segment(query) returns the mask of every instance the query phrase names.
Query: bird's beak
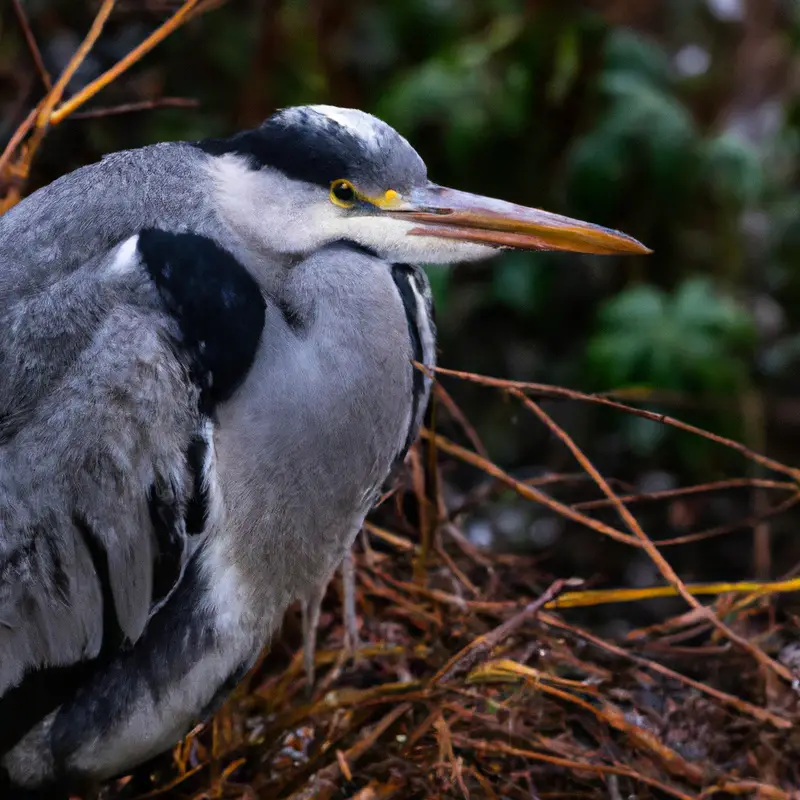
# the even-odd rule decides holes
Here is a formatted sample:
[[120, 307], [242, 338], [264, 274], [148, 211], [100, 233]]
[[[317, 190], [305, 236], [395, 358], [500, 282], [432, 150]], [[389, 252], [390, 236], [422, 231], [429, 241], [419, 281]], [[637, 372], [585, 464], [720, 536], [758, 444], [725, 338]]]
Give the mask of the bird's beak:
[[409, 235], [428, 236], [482, 244], [495, 247], [540, 250], [556, 250], [605, 255], [616, 254], [646, 254], [652, 251], [635, 239], [621, 232], [556, 214], [439, 186], [432, 183], [405, 196], [394, 195], [393, 201], [383, 206], [388, 213], [398, 218], [419, 223], [409, 231]]

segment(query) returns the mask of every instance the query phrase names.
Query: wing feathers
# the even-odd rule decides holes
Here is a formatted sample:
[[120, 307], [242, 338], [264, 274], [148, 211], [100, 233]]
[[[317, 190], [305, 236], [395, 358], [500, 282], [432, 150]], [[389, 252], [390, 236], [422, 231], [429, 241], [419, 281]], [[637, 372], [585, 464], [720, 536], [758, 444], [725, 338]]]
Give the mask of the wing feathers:
[[123, 644], [125, 637], [119, 620], [112, 586], [108, 552], [101, 538], [97, 535], [88, 522], [80, 513], [74, 512], [72, 516], [73, 524], [82, 543], [86, 548], [90, 556], [101, 591], [102, 601], [102, 641], [99, 652], [99, 657], [107, 656], [116, 650]]
[[[7, 624], [0, 629], [0, 695], [30, 670], [96, 657], [103, 642], [111, 649], [123, 639], [137, 640], [151, 612], [154, 557], [159, 544], [150, 522], [147, 494], [160, 475], [178, 475], [176, 489], [185, 504], [193, 483], [185, 459], [190, 440], [201, 424], [197, 403], [198, 393], [174, 352], [175, 322], [162, 311], [156, 291], [145, 274], [133, 275], [128, 290], [118, 286], [116, 307], [103, 302], [104, 312], [83, 316], [79, 348], [69, 337], [58, 306], [53, 307], [54, 325], [48, 329], [46, 318], [34, 313], [28, 322], [15, 303], [16, 325], [4, 327], [0, 308], [0, 355], [4, 361], [29, 359], [35, 364], [50, 360], [61, 364], [8, 383], [0, 379], [0, 404], [12, 410], [16, 391], [24, 386], [23, 396], [32, 400], [19, 424], [0, 449], [0, 618]], [[98, 296], [109, 290], [95, 270]], [[86, 298], [92, 294], [85, 286], [80, 293]], [[25, 324], [38, 327], [36, 331], [25, 331]]]
[[[251, 364], [263, 329], [265, 304], [259, 288], [241, 264], [212, 241], [194, 234], [145, 231], [104, 256], [53, 279], [33, 292], [11, 291], [0, 299], [0, 721], [0, 757], [29, 729], [90, 679], [94, 669], [139, 640], [149, 618], [181, 581], [186, 559], [186, 536], [203, 532], [209, 512], [209, 474], [213, 467], [211, 414], [239, 386]], [[0, 284], [5, 269], [0, 252]]]
[[150, 520], [155, 537], [156, 551], [153, 572], [152, 601], [154, 608], [161, 604], [168, 596], [180, 577], [184, 563], [185, 541], [184, 505], [180, 489], [173, 481], [157, 476], [156, 480], [151, 486], [147, 497]]

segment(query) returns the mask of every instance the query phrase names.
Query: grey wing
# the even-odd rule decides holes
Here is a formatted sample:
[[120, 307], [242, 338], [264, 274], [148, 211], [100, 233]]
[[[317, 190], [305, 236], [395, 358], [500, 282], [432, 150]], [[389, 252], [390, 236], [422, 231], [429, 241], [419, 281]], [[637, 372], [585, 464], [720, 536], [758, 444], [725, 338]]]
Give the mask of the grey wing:
[[0, 297], [0, 704], [24, 678], [44, 667], [64, 667], [91, 660], [140, 636], [154, 605], [179, 577], [184, 559], [185, 512], [196, 483], [190, 452], [202, 427], [196, 391], [175, 347], [174, 321], [165, 311], [152, 281], [141, 267], [134, 240], [29, 292], [9, 292]]

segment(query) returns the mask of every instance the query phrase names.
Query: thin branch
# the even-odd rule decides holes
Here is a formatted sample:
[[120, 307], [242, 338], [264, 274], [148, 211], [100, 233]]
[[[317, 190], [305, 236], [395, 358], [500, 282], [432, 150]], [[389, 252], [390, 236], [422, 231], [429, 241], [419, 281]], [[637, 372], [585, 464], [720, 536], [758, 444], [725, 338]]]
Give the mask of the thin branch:
[[[28, 176], [31, 162], [43, 139], [48, 127], [52, 110], [60, 100], [67, 85], [97, 40], [114, 6], [115, 0], [104, 0], [86, 36], [53, 86], [44, 98], [28, 116], [12, 137], [0, 160], [0, 175], [10, 172], [15, 181], [0, 205], [0, 213], [4, 213], [21, 198], [21, 188]], [[22, 151], [14, 166], [10, 165], [11, 156], [22, 146]], [[25, 143], [24, 138], [33, 127], [33, 133]]]
[[[184, 23], [200, 0], [187, 0], [179, 10], [115, 65], [59, 106], [49, 117], [49, 122], [54, 125], [58, 124], [101, 90], [111, 83]], [[106, 0], [113, 5], [114, 0]]]
[[76, 120], [92, 119], [164, 108], [197, 108], [200, 104], [198, 100], [190, 98], [172, 97], [166, 97], [154, 100], [135, 102], [77, 112], [73, 113], [70, 118]]
[[197, 17], [220, 8], [228, 2], [228, 0], [202, 0], [192, 11], [190, 15], [190, 19]]
[[793, 676], [790, 670], [770, 657], [759, 647], [735, 632], [716, 615], [713, 610], [699, 602], [689, 591], [679, 576], [644, 531], [630, 511], [620, 500], [608, 483], [566, 432], [536, 403], [518, 389], [513, 389], [509, 392], [522, 401], [567, 447], [612, 503], [627, 526], [641, 542], [643, 547], [668, 583], [674, 587], [687, 604], [706, 616], [713, 625], [728, 638], [750, 654], [758, 663], [774, 672], [789, 683], [793, 682]]
[[436, 367], [435, 373], [455, 377], [489, 387], [504, 389], [508, 391], [514, 389], [524, 392], [535, 392], [542, 397], [560, 399], [567, 399], [596, 404], [618, 410], [691, 433], [737, 451], [749, 459], [771, 470], [788, 475], [793, 481], [800, 482], [800, 469], [791, 467], [762, 455], [734, 440], [715, 434], [666, 415], [648, 411], [617, 402], [596, 394], [590, 394], [551, 385], [498, 379], [472, 373]]
[[656, 541], [657, 547], [664, 547], [680, 545], [697, 542], [727, 534], [739, 529], [751, 527], [764, 520], [780, 515], [800, 502], [800, 491], [794, 494], [776, 505], [757, 515], [752, 515], [746, 518], [738, 520], [732, 523], [720, 525], [703, 531], [676, 537]]
[[453, 737], [455, 743], [469, 750], [492, 754], [505, 754], [531, 760], [544, 762], [578, 772], [586, 772], [600, 774], [625, 776], [655, 788], [680, 800], [695, 800], [694, 796], [678, 790], [669, 785], [624, 766], [610, 765], [577, 761], [536, 751], [517, 748], [500, 741], [486, 741], [476, 740], [456, 733]]
[[2, 176], [7, 169], [12, 156], [34, 124], [38, 113], [39, 106], [35, 106], [29, 113], [25, 119], [18, 127], [7, 144], [0, 158], [0, 176]]
[[484, 457], [488, 458], [488, 453], [479, 436], [464, 413], [444, 387], [438, 381], [433, 384], [435, 393], [448, 413], [461, 428], [475, 450], [477, 452]]
[[[405, 702], [395, 707], [376, 723], [365, 731], [359, 740], [343, 754], [347, 764], [355, 764], [389, 728], [412, 708], [411, 703]], [[341, 759], [335, 759], [332, 763], [315, 774], [310, 783], [291, 795], [289, 800], [311, 800], [315, 798], [322, 800], [331, 796], [335, 793], [341, 778]]]
[[[794, 483], [783, 481], [775, 481], [753, 478], [739, 478], [706, 483], [692, 486], [646, 493], [625, 495], [619, 496], [619, 500], [624, 504], [665, 500], [697, 494], [728, 490], [734, 488], [760, 488], [796, 492], [798, 486]], [[586, 510], [608, 507], [614, 503], [606, 498], [574, 503], [572, 507], [577, 509]]]
[[116, 0], [104, 0], [86, 36], [45, 98], [43, 102], [36, 121], [36, 128], [43, 131], [48, 125], [53, 123], [53, 111], [58, 103], [60, 102], [67, 85], [83, 62], [99, 37], [110, 14], [114, 7]]
[[488, 633], [478, 637], [457, 653], [431, 678], [429, 685], [434, 686], [448, 681], [457, 675], [471, 670], [480, 661], [488, 657], [492, 650], [524, 624], [537, 615], [540, 610], [557, 597], [567, 583], [563, 580], [557, 580], [537, 598], [512, 617]]
[[545, 506], [562, 516], [583, 525], [622, 543], [638, 548], [642, 546], [637, 538], [581, 513], [540, 491], [533, 486], [517, 480], [488, 460], [424, 428], [420, 435], [424, 438], [435, 437], [439, 449], [485, 472], [492, 477], [496, 478], [514, 490], [522, 497]]
[[12, 0], [13, 7], [37, 71], [47, 92], [52, 88], [52, 83], [51, 78], [44, 64], [41, 53], [31, 28], [26, 14], [21, 4], [20, 0]]
[[541, 621], [555, 628], [566, 631], [607, 652], [628, 660], [669, 679], [677, 681], [734, 708], [739, 712], [764, 722], [768, 722], [779, 729], [789, 729], [793, 727], [793, 723], [790, 719], [753, 704], [684, 675], [661, 664], [633, 653], [620, 646], [611, 643], [583, 629], [565, 622], [557, 616], [541, 611], [540, 616]]
[[[11, 187], [0, 205], [1, 214], [20, 200], [21, 188], [28, 176], [31, 162], [39, 147], [49, 126], [58, 124], [134, 64], [187, 20], [202, 11], [206, 11], [223, 3], [201, 3], [197, 0], [188, 0], [165, 22], [109, 70], [86, 86], [67, 101], [61, 102], [66, 87], [97, 40], [115, 4], [115, 0], [104, 0], [85, 38], [51, 89], [13, 134], [0, 159], [0, 177], [12, 176]], [[104, 116], [108, 114], [139, 110], [138, 103], [114, 109], [99, 109], [85, 113], [83, 117]], [[170, 99], [170, 105], [184, 105], [182, 101]], [[16, 162], [12, 164], [12, 160], [19, 151]]]
[[[547, 608], [558, 608], [591, 607], [603, 604], [633, 602], [679, 596], [675, 586], [665, 586], [647, 587], [632, 589], [603, 589], [566, 592], [553, 602], [548, 604]], [[751, 594], [750, 600], [771, 594], [800, 592], [800, 577], [783, 581], [760, 582], [756, 581], [722, 582], [703, 584], [687, 584], [686, 588], [692, 596], [734, 594]]]

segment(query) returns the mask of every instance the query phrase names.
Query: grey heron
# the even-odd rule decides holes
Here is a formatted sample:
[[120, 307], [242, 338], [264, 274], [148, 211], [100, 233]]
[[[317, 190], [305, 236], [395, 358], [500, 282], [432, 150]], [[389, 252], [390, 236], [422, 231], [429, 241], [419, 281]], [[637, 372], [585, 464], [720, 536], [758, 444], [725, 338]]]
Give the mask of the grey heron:
[[95, 786], [170, 748], [215, 709], [255, 660], [293, 601], [313, 602], [341, 562], [391, 470], [402, 461], [421, 424], [431, 382], [411, 361], [434, 367], [436, 355], [431, 293], [421, 264], [483, 259], [506, 247], [612, 254], [646, 253], [648, 249], [625, 234], [561, 216], [432, 184], [421, 157], [397, 131], [368, 113], [325, 105], [280, 110], [257, 128], [225, 139], [164, 143], [107, 156], [40, 189], [0, 218], [0, 772], [7, 796], [44, 797], [50, 792]]

